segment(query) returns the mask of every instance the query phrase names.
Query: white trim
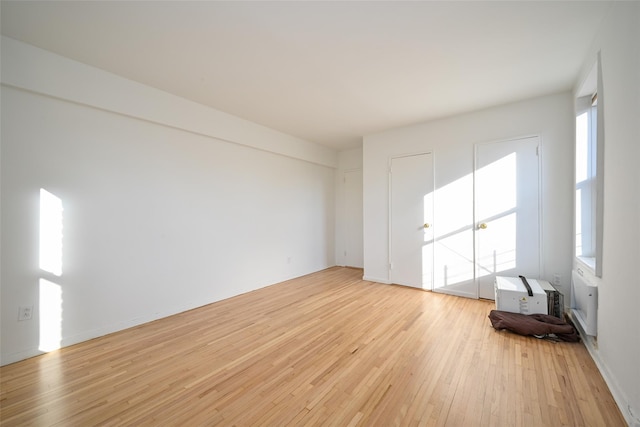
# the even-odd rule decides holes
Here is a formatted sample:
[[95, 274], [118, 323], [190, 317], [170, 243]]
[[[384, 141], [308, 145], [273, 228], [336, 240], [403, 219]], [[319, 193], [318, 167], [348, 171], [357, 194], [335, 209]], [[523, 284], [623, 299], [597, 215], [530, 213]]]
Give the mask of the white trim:
[[281, 132], [215, 109], [124, 78], [16, 40], [1, 36], [2, 59], [0, 76], [2, 85], [130, 117], [237, 144], [336, 169], [338, 165], [338, 151]]
[[[153, 313], [152, 315], [144, 316], [129, 320], [119, 322], [102, 327], [83, 332], [76, 335], [64, 337], [60, 343], [60, 349], [73, 345], [121, 331], [150, 322], [167, 317], [175, 315], [219, 301], [220, 300], [214, 300], [204, 304], [201, 302], [184, 305], [174, 310]], [[34, 348], [29, 349], [13, 353], [2, 354], [0, 365], [3, 366], [29, 358], [42, 355], [48, 353]]]
[[543, 160], [543, 140], [542, 135], [537, 135], [538, 141], [539, 142], [537, 150], [538, 160], [538, 231], [539, 253], [538, 273], [540, 278], [545, 272], [545, 268], [543, 255], [544, 241], [544, 210], [543, 195], [544, 191], [543, 182], [544, 173], [543, 168], [544, 161]]
[[595, 276], [602, 278], [603, 258], [603, 234], [604, 212], [604, 182], [605, 172], [604, 168], [605, 162], [605, 119], [604, 115], [605, 109], [605, 100], [606, 96], [603, 87], [603, 78], [602, 69], [601, 52], [598, 51], [596, 64], [598, 72], [597, 79], [597, 86], [598, 102], [596, 112], [596, 151], [597, 155], [596, 164], [596, 181], [595, 224], [595, 243], [596, 247], [595, 258]]
[[[440, 288], [434, 288], [432, 292], [441, 294], [467, 298], [472, 299], [479, 299], [478, 293], [476, 291], [476, 295], [471, 294], [467, 292], [452, 290], [454, 289], [448, 289], [444, 290], [441, 286]], [[476, 288], [477, 290], [477, 285]]]
[[575, 257], [576, 267], [581, 267], [583, 268], [594, 276], [597, 277], [595, 273], [595, 257], [586, 257], [579, 256]]
[[[592, 102], [592, 96], [595, 92], [598, 97], [595, 122], [596, 126], [596, 139], [595, 143], [596, 161], [595, 186], [592, 190], [595, 201], [591, 200], [594, 211], [590, 220], [592, 228], [591, 246], [596, 248], [593, 258], [593, 266], [590, 261], [576, 255], [576, 205], [577, 201], [575, 196], [577, 183], [575, 181], [576, 173], [575, 169], [576, 163], [576, 134], [573, 139], [574, 151], [573, 165], [574, 169], [573, 228], [573, 249], [574, 259], [580, 262], [598, 278], [602, 278], [603, 255], [604, 185], [604, 175], [605, 135], [604, 130], [605, 122], [604, 118], [605, 98], [603, 84], [601, 52], [599, 50], [588, 69], [588, 73], [579, 81], [574, 91], [574, 118], [591, 108]], [[592, 144], [590, 135], [589, 145]]]
[[600, 357], [597, 347], [597, 339], [586, 334], [575, 317], [571, 310], [566, 312], [579, 334], [591, 357], [606, 383], [610, 391], [615, 402], [629, 426], [640, 427], [640, 418], [635, 417], [636, 410], [630, 406], [629, 401], [617, 383], [604, 362]]
[[384, 284], [391, 284], [391, 283], [388, 279], [378, 278], [364, 275], [362, 278], [363, 281], [367, 281]]
[[478, 264], [477, 260], [478, 254], [477, 245], [478, 247], [477, 230], [477, 211], [476, 207], [477, 203], [477, 180], [476, 173], [478, 166], [478, 148], [480, 143], [475, 143], [473, 147], [473, 159], [472, 182], [472, 241], [473, 249], [472, 247], [473, 271], [473, 280], [475, 284], [475, 292], [473, 295], [475, 299], [479, 299], [479, 288], [480, 286], [478, 278]]

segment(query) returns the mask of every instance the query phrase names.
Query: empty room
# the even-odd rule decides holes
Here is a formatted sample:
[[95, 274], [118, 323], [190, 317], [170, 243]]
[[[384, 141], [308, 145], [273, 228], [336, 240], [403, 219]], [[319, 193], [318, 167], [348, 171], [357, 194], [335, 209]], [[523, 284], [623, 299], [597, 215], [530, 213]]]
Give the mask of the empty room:
[[640, 214], [640, 2], [634, 1], [19, 1], [0, 1], [0, 65], [0, 426], [313, 426], [640, 426]]

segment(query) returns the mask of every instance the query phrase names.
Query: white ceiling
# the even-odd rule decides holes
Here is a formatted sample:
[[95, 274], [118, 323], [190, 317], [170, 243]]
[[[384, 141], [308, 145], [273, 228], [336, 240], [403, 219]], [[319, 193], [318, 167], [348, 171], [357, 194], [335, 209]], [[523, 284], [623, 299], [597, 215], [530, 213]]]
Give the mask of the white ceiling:
[[571, 89], [609, 2], [585, 1], [541, 2], [420, 2], [361, 2], [275, 2], [153, 1], [13, 2], [1, 1], [1, 30], [2, 34], [301, 138], [341, 150], [361, 146], [361, 136], [383, 130], [565, 90]]

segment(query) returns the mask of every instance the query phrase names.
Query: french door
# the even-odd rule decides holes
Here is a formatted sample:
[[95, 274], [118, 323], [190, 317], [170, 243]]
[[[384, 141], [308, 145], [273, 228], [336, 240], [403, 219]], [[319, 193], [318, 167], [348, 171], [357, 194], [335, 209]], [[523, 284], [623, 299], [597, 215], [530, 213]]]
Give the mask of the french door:
[[[540, 173], [538, 136], [520, 139], [476, 145], [474, 173], [462, 176], [439, 189], [434, 188], [433, 158], [431, 153], [395, 157], [390, 160], [390, 204], [389, 279], [393, 283], [473, 298], [494, 299], [494, 281], [495, 275], [540, 277], [540, 220], [539, 193]], [[434, 199], [436, 215], [442, 227], [434, 225]]]
[[539, 152], [539, 137], [531, 137], [521, 139], [476, 145], [474, 180], [475, 204], [475, 236], [476, 248], [475, 253], [476, 279], [480, 298], [494, 299], [494, 279], [496, 275], [539, 277], [540, 265]]

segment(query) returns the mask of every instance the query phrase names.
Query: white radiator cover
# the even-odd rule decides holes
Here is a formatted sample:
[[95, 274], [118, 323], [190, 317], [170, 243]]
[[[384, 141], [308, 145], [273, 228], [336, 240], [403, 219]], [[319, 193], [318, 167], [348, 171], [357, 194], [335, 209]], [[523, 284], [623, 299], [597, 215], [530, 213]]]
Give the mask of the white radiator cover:
[[598, 297], [598, 290], [595, 277], [592, 277], [590, 273], [586, 272], [583, 269], [579, 268], [572, 271], [571, 311], [575, 320], [578, 322], [587, 335], [593, 336], [597, 336], [597, 319]]

